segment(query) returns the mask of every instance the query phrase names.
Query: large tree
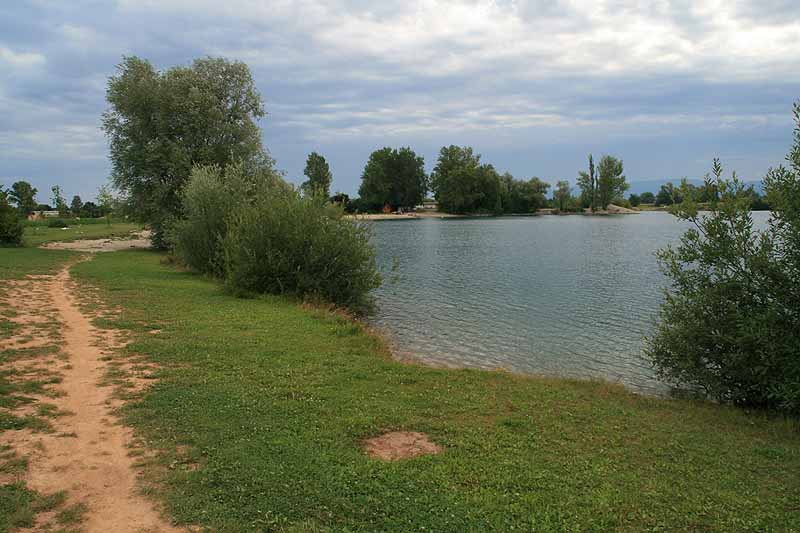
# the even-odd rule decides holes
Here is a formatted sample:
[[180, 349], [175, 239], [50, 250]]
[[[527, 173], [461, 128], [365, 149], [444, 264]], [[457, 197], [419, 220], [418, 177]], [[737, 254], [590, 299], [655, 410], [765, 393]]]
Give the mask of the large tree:
[[441, 148], [437, 163], [431, 176], [431, 185], [439, 207], [442, 211], [456, 213], [464, 213], [482, 210], [494, 210], [500, 193], [500, 178], [490, 165], [482, 165], [480, 161], [480, 155], [474, 153], [472, 147], [461, 147], [453, 145]]
[[601, 159], [597, 166], [597, 199], [596, 206], [602, 209], [606, 209], [611, 202], [616, 198], [621, 197], [629, 187], [623, 174], [623, 162], [615, 157], [608, 155], [604, 155]]
[[18, 246], [22, 243], [24, 228], [22, 223], [18, 215], [18, 211], [12, 207], [9, 201], [9, 193], [0, 186], [0, 246]]
[[570, 186], [568, 181], [558, 181], [553, 192], [553, 196], [556, 206], [559, 211], [565, 211], [569, 205], [572, 198], [572, 189]]
[[395, 208], [413, 207], [423, 200], [428, 188], [428, 179], [424, 169], [424, 159], [409, 148], [394, 149], [386, 147], [372, 153], [362, 173], [362, 182], [359, 189], [359, 195], [364, 206], [368, 209], [379, 209], [385, 205]]
[[304, 175], [308, 178], [301, 186], [303, 191], [306, 195], [330, 197], [330, 188], [333, 177], [328, 164], [325, 158], [316, 152], [312, 152], [307, 159]]
[[588, 172], [581, 171], [577, 180], [578, 185], [582, 192], [582, 204], [586, 205], [593, 211], [595, 211], [597, 207], [597, 179], [592, 154], [589, 154], [588, 159]]
[[546, 193], [550, 186], [539, 178], [534, 177], [526, 181], [514, 179], [511, 174], [505, 173], [500, 179], [502, 196], [501, 209], [495, 212], [520, 214], [529, 213], [533, 213], [546, 204]]
[[38, 191], [38, 190], [26, 181], [21, 180], [12, 184], [11, 188], [8, 192], [8, 197], [16, 206], [21, 216], [26, 216], [36, 209], [36, 202], [35, 197]]
[[660, 187], [659, 191], [655, 197], [655, 206], [671, 205], [675, 203], [679, 203], [683, 201], [682, 192], [674, 186], [672, 182], [668, 182]]
[[114, 76], [109, 79], [107, 93], [109, 108], [103, 117], [103, 127], [109, 139], [113, 184], [125, 196], [133, 218], [149, 223], [154, 231], [154, 244], [163, 247], [165, 243], [163, 229], [169, 219], [180, 216], [181, 206], [180, 194], [194, 164], [216, 164], [223, 167], [229, 163], [238, 162], [254, 167], [273, 164], [261, 144], [260, 130], [255, 122], [265, 114], [261, 98], [248, 68], [244, 63], [209, 57], [195, 60], [190, 66], [173, 67], [165, 71], [158, 71], [148, 61], [135, 57], [125, 57]]
[[70, 205], [70, 210], [73, 216], [80, 216], [84, 205], [79, 195], [75, 195], [72, 199]]
[[645, 192], [640, 195], [641, 204], [654, 204], [655, 202], [655, 195], [651, 192]]
[[53, 205], [58, 212], [60, 216], [65, 217], [69, 215], [69, 208], [63, 195], [61, 187], [56, 185], [51, 188], [52, 198], [51, 198]]

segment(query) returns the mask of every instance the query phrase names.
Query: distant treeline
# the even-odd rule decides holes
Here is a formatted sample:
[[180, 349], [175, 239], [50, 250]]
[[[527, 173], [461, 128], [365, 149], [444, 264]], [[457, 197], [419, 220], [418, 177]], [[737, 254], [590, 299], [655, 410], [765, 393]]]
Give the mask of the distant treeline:
[[[472, 147], [451, 146], [441, 147], [435, 168], [429, 176], [424, 171], [424, 159], [408, 147], [396, 149], [386, 147], [372, 153], [362, 173], [358, 198], [339, 192], [331, 196], [329, 190], [333, 177], [325, 158], [316, 152], [309, 155], [305, 172], [307, 179], [300, 188], [307, 195], [324, 195], [350, 212], [389, 212], [409, 210], [432, 198], [441, 212], [460, 214], [527, 214], [545, 208], [565, 212], [605, 210], [610, 203], [630, 208], [642, 205], [664, 207], [681, 203], [688, 195], [700, 203], [708, 203], [718, 196], [718, 191], [709, 190], [706, 186], [695, 186], [682, 179], [677, 186], [670, 182], [661, 186], [658, 192], [625, 195], [628, 188], [622, 160], [605, 154], [596, 165], [590, 153], [587, 171], [579, 171], [577, 179], [577, 195], [567, 179], [558, 181], [548, 196], [552, 185], [535, 176], [525, 180], [517, 179], [508, 172], [500, 174], [493, 165], [484, 163]], [[749, 185], [742, 188], [751, 199], [751, 210], [770, 209], [766, 198]]]
[[106, 186], [100, 187], [97, 196], [97, 202], [88, 201], [84, 202], [79, 195], [74, 195], [68, 204], [60, 186], [56, 185], [51, 188], [51, 204], [37, 203], [36, 196], [39, 191], [28, 182], [24, 180], [18, 180], [12, 184], [10, 188], [5, 191], [6, 200], [16, 211], [19, 218], [26, 218], [33, 213], [43, 211], [57, 211], [60, 217], [100, 218], [112, 212], [114, 208], [115, 199]]
[[[635, 207], [641, 205], [653, 205], [657, 207], [668, 206], [681, 203], [688, 195], [702, 203], [707, 203], [719, 197], [719, 191], [708, 185], [695, 186], [689, 183], [684, 179], [677, 187], [671, 182], [662, 185], [657, 194], [646, 192], [639, 195], [631, 194], [628, 199], [631, 205]], [[770, 209], [766, 196], [760, 194], [751, 184], [743, 187], [744, 193], [751, 197], [751, 210], [766, 210]]]
[[[424, 169], [424, 159], [408, 147], [397, 149], [385, 147], [371, 154], [362, 174], [358, 198], [350, 199], [345, 193], [337, 193], [329, 198], [351, 212], [368, 212], [410, 210], [426, 201], [430, 194], [436, 202], [438, 210], [449, 213], [462, 214], [530, 214], [542, 208], [551, 208], [562, 211], [578, 211], [588, 207], [594, 210], [605, 209], [612, 202], [627, 204], [622, 195], [628, 188], [623, 171], [623, 162], [612, 156], [603, 156], [595, 170], [592, 155], [589, 156], [589, 171], [580, 173], [578, 179], [580, 194], [575, 197], [568, 181], [559, 181], [553, 189], [552, 197], [548, 198], [550, 184], [535, 176], [527, 179], [517, 179], [508, 172], [500, 174], [493, 165], [481, 161], [481, 156], [470, 147], [451, 146], [441, 147], [434, 171], [428, 176]], [[315, 152], [308, 157], [305, 173], [308, 180], [301, 185], [303, 193], [328, 195], [332, 177], [325, 158]]]

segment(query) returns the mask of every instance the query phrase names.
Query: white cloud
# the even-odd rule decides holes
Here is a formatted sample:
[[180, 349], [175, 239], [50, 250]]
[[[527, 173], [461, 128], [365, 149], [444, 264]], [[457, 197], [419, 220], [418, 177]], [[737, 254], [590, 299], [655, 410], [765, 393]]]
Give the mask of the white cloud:
[[[800, 13], [794, 0], [530, 0], [269, 0], [120, 0], [113, 2], [35, 0], [18, 9], [20, 22], [0, 37], [0, 152], [8, 160], [104, 160], [107, 151], [98, 125], [106, 80], [123, 54], [137, 54], [164, 68], [205, 55], [221, 55], [247, 62], [267, 103], [265, 135], [282, 167], [303, 167], [296, 153], [312, 145], [322, 150], [340, 142], [359, 147], [395, 142], [433, 146], [469, 140], [477, 145], [504, 145], [509, 153], [528, 154], [536, 143], [575, 146], [623, 139], [629, 147], [637, 137], [679, 138], [676, 160], [695, 149], [684, 137], [711, 139], [718, 133], [764, 143], [765, 132], [776, 138], [790, 127], [788, 108], [800, 82], [800, 61], [796, 52], [800, 36]], [[361, 165], [357, 157], [343, 157], [352, 168]], [[786, 148], [771, 140], [777, 154]]]
[[[176, 14], [201, 24], [222, 20], [246, 22], [250, 49], [235, 45], [230, 49], [248, 57], [262, 57], [264, 62], [349, 63], [339, 74], [373, 79], [399, 68], [406, 75], [444, 76], [477, 73], [502, 66], [508, 76], [527, 79], [561, 75], [606, 76], [656, 74], [683, 72], [710, 79], [753, 79], [768, 72], [799, 79], [795, 43], [800, 42], [800, 17], [788, 15], [782, 21], [769, 23], [749, 17], [749, 11], [726, 0], [706, 0], [694, 2], [681, 9], [664, 0], [647, 5], [637, 0], [617, 1], [571, 0], [543, 8], [542, 4], [521, 1], [469, 0], [446, 1], [434, 0], [382, 4], [379, 13], [371, 6], [365, 9], [346, 2], [315, 1], [262, 3], [249, 0], [209, 1], [154, 0], [141, 2], [122, 2], [122, 10], [144, 16], [162, 12]], [[293, 35], [296, 48], [285, 48], [278, 58], [273, 49], [259, 49], [259, 43], [273, 43], [276, 32]], [[372, 69], [362, 66], [371, 62]]]
[[4, 63], [8, 67], [20, 69], [28, 69], [44, 65], [46, 60], [45, 56], [39, 53], [21, 52], [17, 52], [5, 46], [0, 46], [0, 63]]

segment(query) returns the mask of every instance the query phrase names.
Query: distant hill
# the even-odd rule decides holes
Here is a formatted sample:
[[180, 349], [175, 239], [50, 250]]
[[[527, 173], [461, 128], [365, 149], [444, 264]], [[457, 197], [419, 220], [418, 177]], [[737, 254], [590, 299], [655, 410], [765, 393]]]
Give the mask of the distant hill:
[[[626, 194], [641, 194], [645, 192], [652, 192], [653, 194], [657, 194], [663, 184], [664, 185], [670, 181], [676, 186], [680, 184], [682, 178], [677, 178], [675, 179], [639, 180], [630, 182], [630, 187]], [[763, 191], [763, 187], [760, 181], [746, 181], [745, 185], [753, 185], [754, 189], [761, 194]], [[703, 185], [703, 180], [699, 179], [687, 179], [688, 183], [697, 186]]]

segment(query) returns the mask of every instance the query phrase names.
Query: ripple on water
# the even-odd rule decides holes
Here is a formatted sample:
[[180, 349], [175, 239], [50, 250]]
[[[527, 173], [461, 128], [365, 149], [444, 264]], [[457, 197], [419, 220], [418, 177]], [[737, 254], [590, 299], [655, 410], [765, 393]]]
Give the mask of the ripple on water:
[[[434, 363], [485, 368], [502, 368], [520, 372], [582, 378], [598, 378], [621, 383], [637, 391], [658, 393], [664, 390], [642, 355], [643, 338], [651, 332], [666, 280], [657, 268], [654, 251], [676, 241], [687, 226], [665, 213], [644, 213], [631, 216], [593, 217], [517, 217], [482, 219], [429, 219], [413, 221], [384, 221], [373, 224], [379, 264], [388, 271], [396, 259], [399, 268], [377, 293], [379, 310], [374, 322], [390, 334], [398, 349]], [[757, 226], [765, 224], [766, 213], [754, 213]]]

